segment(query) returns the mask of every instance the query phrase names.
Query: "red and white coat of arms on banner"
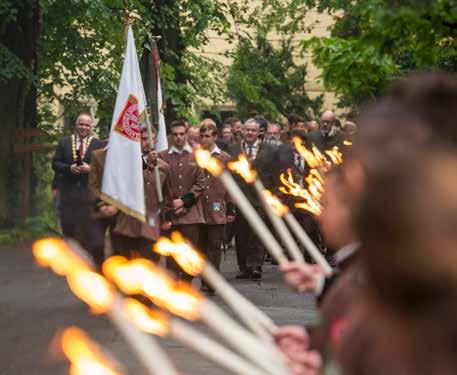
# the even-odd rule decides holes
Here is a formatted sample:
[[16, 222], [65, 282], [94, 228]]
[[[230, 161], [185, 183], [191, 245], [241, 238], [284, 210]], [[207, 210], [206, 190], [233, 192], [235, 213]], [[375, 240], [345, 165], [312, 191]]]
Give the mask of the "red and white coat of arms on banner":
[[129, 95], [128, 99], [127, 99], [123, 109], [115, 125], [115, 131], [121, 135], [125, 137], [134, 141], [140, 141], [140, 115], [138, 109], [138, 100], [134, 95]]

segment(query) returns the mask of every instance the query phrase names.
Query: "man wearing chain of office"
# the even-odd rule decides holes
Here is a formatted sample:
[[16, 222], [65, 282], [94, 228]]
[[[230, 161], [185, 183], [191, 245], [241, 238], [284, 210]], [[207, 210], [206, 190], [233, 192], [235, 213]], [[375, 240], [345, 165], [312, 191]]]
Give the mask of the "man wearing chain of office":
[[76, 117], [75, 126], [75, 132], [73, 135], [64, 137], [60, 139], [53, 159], [52, 166], [56, 174], [58, 186], [60, 193], [60, 200], [59, 213], [62, 230], [65, 237], [73, 238], [83, 243], [86, 236], [88, 221], [88, 196], [87, 189], [90, 166], [91, 155], [92, 151], [102, 147], [102, 142], [91, 135], [92, 131], [93, 119], [89, 113], [81, 113]]

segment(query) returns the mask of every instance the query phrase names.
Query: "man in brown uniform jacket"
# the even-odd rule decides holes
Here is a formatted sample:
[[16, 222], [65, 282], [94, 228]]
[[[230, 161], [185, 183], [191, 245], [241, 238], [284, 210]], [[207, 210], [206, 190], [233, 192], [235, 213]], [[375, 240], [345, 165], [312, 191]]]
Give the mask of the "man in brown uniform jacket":
[[[225, 224], [233, 221], [235, 217], [235, 207], [224, 187], [220, 180], [216, 178], [209, 173], [205, 171], [205, 188], [201, 198], [205, 221], [205, 224], [201, 225], [199, 244], [200, 249], [204, 251], [208, 259], [217, 270], [220, 267], [222, 242], [224, 237]], [[217, 132], [216, 124], [211, 123], [200, 126], [200, 143], [203, 148], [211, 152], [212, 156], [221, 161], [224, 165], [231, 159], [230, 155], [220, 149], [216, 144]], [[214, 290], [202, 281], [202, 290], [210, 294], [214, 294]]]
[[141, 146], [143, 154], [143, 169], [146, 209], [148, 218], [147, 223], [143, 223], [136, 219], [120, 211], [116, 207], [107, 204], [100, 200], [100, 195], [106, 155], [106, 149], [98, 150], [93, 155], [91, 166], [91, 171], [89, 177], [89, 191], [93, 199], [96, 203], [97, 211], [96, 215], [99, 219], [98, 224], [102, 227], [102, 234], [107, 225], [112, 225], [111, 235], [113, 250], [115, 254], [130, 257], [137, 255], [153, 259], [157, 259], [152, 250], [153, 243], [159, 239], [161, 225], [163, 230], [170, 229], [171, 223], [165, 219], [161, 220], [158, 214], [161, 208], [158, 201], [153, 169], [155, 161], [157, 161], [159, 169], [161, 184], [165, 200], [168, 194], [168, 178], [170, 171], [168, 164], [162, 160], [158, 159], [155, 150], [147, 151], [149, 148], [149, 141], [146, 127], [141, 127]]
[[[200, 224], [204, 223], [202, 204], [200, 200], [200, 196], [204, 190], [205, 180], [205, 175], [203, 170], [196, 163], [190, 146], [187, 141], [185, 124], [181, 121], [173, 121], [170, 126], [172, 144], [169, 149], [160, 153], [160, 157], [170, 165], [170, 204], [173, 211], [172, 222], [172, 230], [181, 232], [183, 236], [196, 246], [198, 243]], [[167, 262], [168, 267], [175, 270], [178, 275], [183, 276], [182, 272], [172, 259], [167, 258]]]

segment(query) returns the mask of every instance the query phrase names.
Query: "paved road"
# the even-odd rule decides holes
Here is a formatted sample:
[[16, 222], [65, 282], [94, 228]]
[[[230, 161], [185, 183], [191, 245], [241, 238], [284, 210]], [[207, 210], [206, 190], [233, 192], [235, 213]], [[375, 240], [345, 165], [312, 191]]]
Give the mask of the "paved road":
[[[35, 267], [30, 249], [0, 248], [1, 261], [0, 272], [0, 375], [18, 375], [67, 374], [68, 368], [66, 363], [52, 348], [52, 339], [56, 331], [71, 325], [75, 325], [88, 331], [91, 337], [101, 343], [127, 367], [129, 374], [144, 374], [143, 369], [120, 336], [104, 316], [91, 316], [86, 306], [72, 295], [63, 278], [55, 276], [48, 270]], [[280, 279], [275, 267], [267, 265], [264, 269], [264, 280], [260, 283], [235, 280], [236, 264], [233, 250], [229, 251], [223, 261], [223, 274], [233, 285], [270, 316], [279, 324], [292, 323], [305, 323], [314, 317], [314, 302], [311, 296], [300, 296], [290, 291]], [[168, 340], [159, 340], [183, 374], [204, 375], [221, 375], [227, 373], [181, 345]], [[224, 305], [218, 297], [213, 297], [217, 304]], [[194, 284], [198, 285], [199, 281], [195, 279]]]

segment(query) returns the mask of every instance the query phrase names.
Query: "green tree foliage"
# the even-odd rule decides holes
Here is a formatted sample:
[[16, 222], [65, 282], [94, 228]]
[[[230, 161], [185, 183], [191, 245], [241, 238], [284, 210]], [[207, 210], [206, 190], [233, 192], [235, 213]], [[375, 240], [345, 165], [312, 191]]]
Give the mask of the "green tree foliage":
[[323, 70], [323, 78], [326, 86], [341, 95], [340, 106], [356, 109], [363, 103], [377, 97], [388, 85], [394, 79], [414, 70], [428, 70], [441, 69], [446, 71], [455, 72], [457, 68], [457, 6], [454, 0], [438, 0], [434, 1], [418, 0], [371, 0], [361, 1], [328, 0], [324, 1], [305, 1], [310, 6], [318, 6], [320, 11], [334, 15], [336, 23], [331, 27], [331, 37], [314, 39], [310, 42], [303, 43], [303, 47], [312, 49], [315, 64]]
[[[87, 104], [88, 99], [95, 99], [97, 104], [97, 117], [101, 117], [106, 129], [110, 121], [121, 68], [124, 37], [123, 15], [125, 10], [134, 11], [136, 20], [133, 26], [136, 38], [137, 49], [140, 55], [142, 42], [146, 35], [161, 36], [158, 44], [162, 62], [162, 85], [167, 102], [167, 117], [170, 121], [178, 116], [189, 115], [193, 105], [198, 104], [202, 98], [209, 98], [216, 102], [222, 101], [222, 77], [215, 73], [221, 70], [221, 66], [216, 61], [201, 55], [201, 50], [208, 40], [208, 31], [213, 31], [219, 34], [225, 33], [229, 25], [226, 18], [227, 6], [224, 1], [196, 0], [185, 2], [176, 0], [164, 2], [163, 1], [135, 0], [127, 2], [119, 0], [95, 0], [91, 1], [69, 0], [41, 0], [43, 16], [43, 32], [40, 42], [40, 63], [41, 93], [45, 101], [57, 100], [65, 106], [66, 114], [70, 116]], [[59, 86], [71, 89], [63, 92], [55, 89]]]
[[291, 113], [296, 113], [311, 118], [318, 112], [322, 99], [312, 100], [308, 97], [305, 89], [306, 65], [295, 64], [290, 41], [283, 41], [279, 47], [275, 48], [267, 40], [265, 36], [258, 35], [253, 43], [249, 38], [241, 38], [235, 51], [233, 63], [230, 67], [227, 84], [229, 94], [236, 102], [241, 117], [248, 117], [255, 113], [259, 113], [271, 118], [276, 118], [280, 115], [285, 116]]
[[[4, 125], [8, 135], [2, 138], [0, 173], [2, 192], [0, 202], [0, 224], [6, 222], [10, 224], [18, 222], [20, 193], [19, 178], [22, 173], [22, 162], [14, 154], [14, 133], [16, 128], [40, 126], [52, 135], [43, 142], [49, 142], [59, 135], [53, 127], [56, 119], [52, 115], [56, 105], [65, 110], [63, 116], [70, 119], [80, 110], [96, 103], [96, 114], [101, 120], [101, 136], [106, 135], [110, 124], [118, 84], [124, 46], [124, 26], [122, 18], [126, 9], [135, 10], [137, 20], [134, 26], [138, 50], [141, 54], [141, 43], [146, 34], [158, 35], [162, 37], [159, 44], [162, 60], [162, 83], [167, 101], [167, 120], [189, 113], [200, 98], [211, 98], [215, 101], [221, 100], [222, 75], [214, 74], [221, 71], [220, 65], [200, 53], [207, 40], [208, 30], [221, 34], [228, 29], [227, 13], [229, 7], [224, 1], [202, 0], [184, 1], [136, 0], [129, 1], [115, 0], [32, 0], [22, 1], [0, 0], [0, 87], [2, 94], [0, 104], [5, 114]], [[44, 154], [36, 158], [35, 168], [39, 179], [38, 190], [32, 189], [41, 205], [45, 201], [51, 206], [51, 197], [49, 183], [53, 178], [49, 160], [50, 154]], [[34, 115], [39, 108], [38, 118]], [[71, 131], [70, 126], [65, 131]]]
[[313, 24], [309, 23], [306, 18], [307, 10], [306, 2], [299, 0], [278, 1], [274, 0], [264, 0], [254, 7], [250, 1], [231, 3], [231, 14], [235, 24], [237, 46], [233, 52], [228, 55], [234, 60], [229, 69], [227, 88], [229, 96], [235, 101], [242, 116], [248, 116], [257, 112], [276, 119], [279, 115], [286, 116], [293, 112], [309, 118], [315, 117], [322, 104], [322, 95], [312, 100], [307, 94], [305, 86], [307, 67], [303, 54], [297, 42], [313, 28]]
[[123, 26], [121, 18], [122, 2], [97, 0], [89, 1], [83, 1], [41, 0], [42, 18], [42, 32], [39, 42], [38, 55], [39, 68], [38, 75], [40, 79], [39, 92], [42, 103], [40, 107], [43, 122], [56, 120], [45, 116], [46, 104], [55, 104], [55, 100], [65, 108], [65, 116], [71, 118], [78, 112], [87, 107], [90, 101], [96, 100], [97, 108], [97, 116], [101, 118], [102, 122], [110, 122], [119, 78], [123, 41]]

